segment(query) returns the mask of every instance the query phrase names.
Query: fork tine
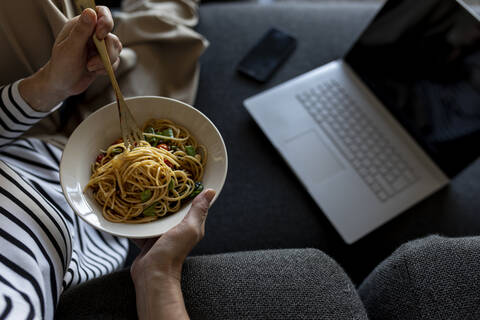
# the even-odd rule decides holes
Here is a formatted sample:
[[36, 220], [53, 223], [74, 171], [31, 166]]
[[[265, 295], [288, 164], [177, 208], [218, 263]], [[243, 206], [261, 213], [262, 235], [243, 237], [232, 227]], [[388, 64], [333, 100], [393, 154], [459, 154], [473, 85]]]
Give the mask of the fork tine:
[[119, 111], [122, 136], [123, 137], [125, 146], [130, 150], [132, 146], [134, 147], [138, 145], [143, 138], [143, 135], [131, 113], [125, 101], [121, 95], [117, 99], [118, 107]]

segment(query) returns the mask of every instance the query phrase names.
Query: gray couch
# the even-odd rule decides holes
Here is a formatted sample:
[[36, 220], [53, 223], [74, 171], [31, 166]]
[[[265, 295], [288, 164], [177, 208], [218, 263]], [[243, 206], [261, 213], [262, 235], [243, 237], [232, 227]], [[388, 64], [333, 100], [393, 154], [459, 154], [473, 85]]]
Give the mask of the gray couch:
[[[202, 67], [196, 104], [217, 126], [225, 139], [229, 155], [229, 170], [226, 184], [220, 197], [210, 211], [204, 240], [195, 248], [184, 269], [183, 285], [188, 310], [193, 319], [273, 318], [367, 319], [400, 319], [480, 319], [479, 264], [480, 240], [474, 237], [456, 239], [431, 237], [413, 242], [407, 241], [435, 234], [455, 237], [479, 235], [480, 231], [480, 161], [476, 162], [454, 179], [450, 185], [351, 246], [346, 245], [242, 106], [243, 99], [343, 55], [378, 8], [378, 2], [361, 1], [356, 3], [284, 3], [272, 5], [260, 5], [253, 3], [208, 3], [200, 5], [200, 23], [197, 29], [210, 40], [211, 45], [201, 59]], [[127, 270], [81, 286], [65, 293], [59, 306], [59, 319], [118, 319], [135, 317], [134, 294]], [[272, 25], [297, 36], [298, 40], [297, 50], [266, 85], [259, 84], [237, 74], [235, 67], [247, 50]], [[122, 296], [112, 297], [112, 291]]]
[[[188, 312], [192, 319], [365, 319], [377, 320], [396, 319], [403, 320], [480, 319], [480, 263], [480, 237], [446, 238], [432, 236], [404, 244], [388, 258], [375, 268], [357, 289], [342, 268], [332, 259], [317, 249], [291, 249], [242, 252], [200, 256], [187, 258], [182, 274], [182, 288]], [[136, 319], [136, 312], [134, 287], [127, 269], [89, 282], [69, 290], [62, 294], [57, 310], [57, 319]]]

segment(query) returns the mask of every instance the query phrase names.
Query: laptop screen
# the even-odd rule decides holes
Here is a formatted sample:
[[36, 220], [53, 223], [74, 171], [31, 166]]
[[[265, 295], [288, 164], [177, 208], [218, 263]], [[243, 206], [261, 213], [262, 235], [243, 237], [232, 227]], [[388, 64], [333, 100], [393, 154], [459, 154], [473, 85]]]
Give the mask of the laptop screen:
[[445, 173], [451, 178], [480, 155], [480, 21], [475, 17], [461, 4], [454, 0], [390, 0], [383, 7], [347, 54], [345, 60]]

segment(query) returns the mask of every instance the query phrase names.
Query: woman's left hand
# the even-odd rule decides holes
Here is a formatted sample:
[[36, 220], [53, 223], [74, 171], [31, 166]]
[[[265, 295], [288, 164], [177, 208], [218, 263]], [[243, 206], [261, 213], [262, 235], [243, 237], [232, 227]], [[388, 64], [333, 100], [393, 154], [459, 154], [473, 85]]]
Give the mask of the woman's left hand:
[[136, 240], [135, 242], [141, 249], [131, 268], [131, 274], [135, 287], [138, 318], [142, 320], [147, 319], [189, 319], [186, 311], [180, 284], [182, 267], [184, 260], [196, 244], [203, 238], [205, 231], [205, 224], [210, 204], [215, 195], [215, 190], [209, 189], [199, 194], [193, 201], [190, 209], [185, 218], [180, 223], [157, 239]]
[[93, 33], [101, 40], [105, 39], [109, 55], [114, 69], [118, 68], [120, 51], [122, 50], [122, 45], [118, 37], [109, 32], [113, 29], [113, 20], [109, 8], [102, 6], [97, 6], [95, 11], [91, 9], [85, 9], [82, 14], [68, 21], [58, 35], [54, 44], [50, 60], [38, 72], [22, 81], [19, 88], [21, 96], [37, 111], [47, 111], [70, 96], [78, 94], [86, 90], [98, 75], [105, 74], [106, 72], [92, 40]]

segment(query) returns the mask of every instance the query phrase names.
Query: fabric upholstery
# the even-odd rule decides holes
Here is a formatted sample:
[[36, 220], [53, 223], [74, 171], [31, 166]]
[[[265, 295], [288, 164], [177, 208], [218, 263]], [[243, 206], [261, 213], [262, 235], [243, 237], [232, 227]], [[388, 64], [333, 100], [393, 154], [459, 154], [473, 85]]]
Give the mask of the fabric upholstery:
[[362, 304], [352, 283], [340, 266], [324, 253], [314, 249], [256, 251], [196, 257], [188, 260], [184, 267], [183, 286], [187, 309], [192, 319], [366, 319]]
[[480, 237], [456, 238], [443, 238], [436, 235], [404, 244], [374, 270], [360, 286], [359, 292], [371, 320], [382, 319], [414, 320], [419, 319], [480, 319]]
[[[315, 249], [291, 249], [287, 250], [277, 250], [244, 252], [188, 258], [184, 266], [182, 277], [182, 288], [188, 313], [192, 319], [363, 319], [367, 319], [364, 309], [353, 284], [340, 266], [325, 254]], [[57, 311], [57, 319], [136, 319], [134, 287], [127, 269], [81, 285], [63, 293]]]

